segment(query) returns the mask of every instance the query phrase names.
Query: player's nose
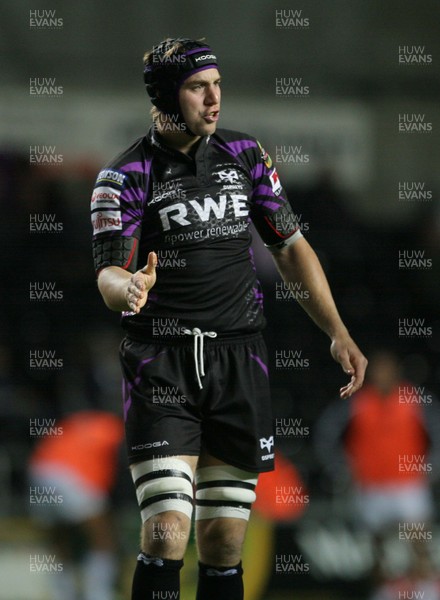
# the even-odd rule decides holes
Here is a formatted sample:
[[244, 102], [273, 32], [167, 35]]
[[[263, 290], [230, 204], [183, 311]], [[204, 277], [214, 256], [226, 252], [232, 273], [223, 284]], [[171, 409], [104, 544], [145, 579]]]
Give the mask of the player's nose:
[[215, 86], [211, 85], [206, 88], [205, 103], [205, 104], [210, 105], [212, 105], [219, 104], [220, 100], [220, 94], [218, 90]]

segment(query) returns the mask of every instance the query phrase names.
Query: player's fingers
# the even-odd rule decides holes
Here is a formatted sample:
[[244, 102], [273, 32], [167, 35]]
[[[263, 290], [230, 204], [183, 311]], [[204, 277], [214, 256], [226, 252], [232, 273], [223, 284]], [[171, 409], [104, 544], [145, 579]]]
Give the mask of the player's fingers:
[[129, 307], [132, 311], [137, 312], [138, 306], [137, 308], [139, 298], [142, 293], [133, 286], [129, 286], [126, 297], [127, 301]]
[[343, 399], [350, 397], [353, 392], [352, 389], [352, 384], [350, 381], [350, 383], [340, 388], [339, 393], [340, 391], [340, 397]]
[[354, 391], [356, 391], [362, 387], [364, 381], [366, 368], [368, 363], [367, 359], [359, 352], [359, 356], [353, 357], [352, 362], [355, 368], [354, 371], [355, 378], [353, 383]]
[[356, 356], [351, 359], [351, 363], [353, 363], [355, 367], [354, 372], [349, 383], [345, 386], [340, 389], [340, 398], [347, 398], [357, 391], [362, 387], [364, 381], [365, 373], [368, 362], [366, 358], [359, 351], [359, 356]]
[[148, 256], [148, 258], [147, 265], [141, 269], [141, 272], [145, 274], [146, 275], [155, 275], [155, 271], [157, 264], [157, 256], [155, 252], [150, 252]]
[[343, 350], [345, 351], [338, 353], [337, 358], [338, 361], [342, 367], [345, 373], [352, 375], [355, 371], [351, 362], [349, 354], [347, 350]]
[[340, 398], [347, 398], [360, 389], [363, 383], [363, 379], [356, 376], [357, 375], [352, 375], [349, 383], [344, 386], [340, 388]]
[[141, 298], [143, 294], [142, 289], [143, 288], [138, 287], [136, 279], [132, 279], [132, 281], [128, 287], [128, 293], [129, 297], [133, 298]]
[[142, 296], [145, 289], [145, 282], [144, 277], [140, 276], [138, 273], [134, 275], [132, 279], [134, 286], [136, 289], [138, 293], [138, 297]]
[[[132, 279], [137, 289], [141, 291], [141, 296], [143, 296], [145, 290], [149, 290], [152, 286], [154, 284], [156, 275], [155, 270], [157, 263], [157, 257], [154, 252], [150, 252], [148, 256], [148, 260], [146, 265], [135, 274]], [[143, 275], [139, 275], [140, 272]]]
[[343, 398], [348, 398], [360, 388], [362, 384], [356, 382], [356, 379], [353, 375], [350, 381], [347, 385], [346, 385], [340, 388], [340, 397]]

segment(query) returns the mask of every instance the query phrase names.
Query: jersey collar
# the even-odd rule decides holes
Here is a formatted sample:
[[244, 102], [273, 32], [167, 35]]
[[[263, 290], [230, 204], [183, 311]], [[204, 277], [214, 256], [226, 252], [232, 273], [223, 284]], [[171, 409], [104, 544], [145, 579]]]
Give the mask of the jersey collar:
[[151, 126], [147, 135], [148, 142], [153, 149], [160, 151], [171, 157], [191, 161], [193, 161], [193, 157], [205, 152], [211, 140], [211, 136], [202, 136], [196, 150], [195, 154], [189, 155], [183, 153], [168, 146], [162, 136], [161, 136], [154, 126]]

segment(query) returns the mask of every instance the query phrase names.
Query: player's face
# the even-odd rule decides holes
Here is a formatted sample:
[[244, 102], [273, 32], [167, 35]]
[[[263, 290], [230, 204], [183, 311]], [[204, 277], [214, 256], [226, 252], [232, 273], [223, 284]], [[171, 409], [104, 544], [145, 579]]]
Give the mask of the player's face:
[[215, 131], [219, 116], [221, 95], [220, 84], [220, 74], [216, 68], [212, 68], [200, 72], [193, 75], [184, 81], [179, 91], [179, 100], [182, 113], [185, 121], [192, 132], [197, 136], [212, 135]]

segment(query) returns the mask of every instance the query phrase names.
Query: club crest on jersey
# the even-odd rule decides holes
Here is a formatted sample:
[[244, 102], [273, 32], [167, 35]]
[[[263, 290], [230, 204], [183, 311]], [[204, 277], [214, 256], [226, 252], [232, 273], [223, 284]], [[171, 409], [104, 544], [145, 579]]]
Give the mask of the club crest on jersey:
[[269, 180], [270, 178], [273, 193], [278, 196], [281, 192], [282, 188], [276, 168], [274, 168], [272, 172], [269, 173]]
[[214, 175], [218, 177], [217, 183], [228, 183], [230, 184], [239, 183], [240, 179], [237, 170], [232, 168], [230, 169], [224, 169], [219, 171]]

